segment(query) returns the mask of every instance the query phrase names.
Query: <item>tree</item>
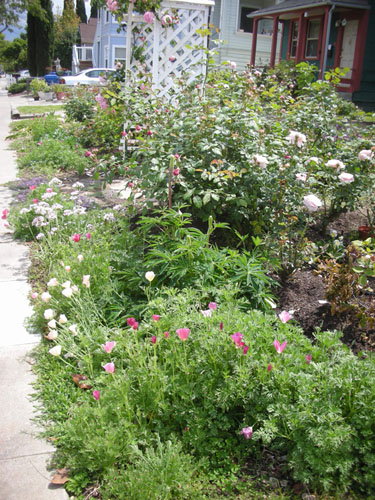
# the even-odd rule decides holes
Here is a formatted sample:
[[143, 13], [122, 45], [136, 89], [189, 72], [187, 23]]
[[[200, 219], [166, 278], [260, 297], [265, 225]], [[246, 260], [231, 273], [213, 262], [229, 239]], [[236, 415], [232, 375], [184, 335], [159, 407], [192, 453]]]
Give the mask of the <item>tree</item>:
[[97, 18], [98, 10], [98, 6], [96, 1], [94, 0], [92, 0], [91, 3], [90, 19], [91, 18]]
[[84, 0], [76, 0], [76, 13], [82, 23], [87, 23], [87, 18]]
[[5, 42], [0, 50], [1, 50], [0, 56], [0, 60], [6, 72], [12, 73], [24, 68], [27, 66], [27, 42], [25, 34], [21, 34], [21, 37], [15, 39], [11, 42]]
[[7, 30], [12, 31], [12, 27], [17, 27], [19, 22], [20, 14], [26, 10], [27, 6], [27, 0], [0, 0], [0, 34]]
[[43, 76], [46, 72], [47, 68], [51, 66], [53, 57], [53, 17], [51, 0], [40, 0], [40, 11], [29, 10], [27, 16], [27, 30], [28, 52], [28, 68], [32, 76]]
[[72, 48], [73, 44], [77, 43], [78, 37], [78, 27], [80, 20], [74, 10], [74, 5], [72, 0], [64, 0], [64, 7], [62, 16], [57, 16], [56, 18], [54, 34], [54, 55], [60, 59], [60, 63], [63, 68], [71, 69], [72, 61]]

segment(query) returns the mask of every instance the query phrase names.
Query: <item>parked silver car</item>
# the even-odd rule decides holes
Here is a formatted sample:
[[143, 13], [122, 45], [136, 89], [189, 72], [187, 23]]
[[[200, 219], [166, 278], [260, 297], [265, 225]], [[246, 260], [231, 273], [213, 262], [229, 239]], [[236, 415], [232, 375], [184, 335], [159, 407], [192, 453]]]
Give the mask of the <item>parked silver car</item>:
[[106, 78], [110, 75], [115, 73], [115, 69], [101, 68], [93, 68], [82, 71], [76, 75], [70, 76], [62, 76], [58, 82], [69, 86], [84, 85], [100, 85], [104, 83]]

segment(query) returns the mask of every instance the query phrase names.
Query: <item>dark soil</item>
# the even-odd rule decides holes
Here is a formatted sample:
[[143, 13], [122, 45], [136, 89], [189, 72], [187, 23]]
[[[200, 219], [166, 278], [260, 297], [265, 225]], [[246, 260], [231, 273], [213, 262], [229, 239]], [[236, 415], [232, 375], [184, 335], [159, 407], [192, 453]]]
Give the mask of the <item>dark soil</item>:
[[[357, 318], [350, 312], [332, 315], [330, 302], [326, 302], [326, 289], [323, 277], [316, 268], [306, 267], [295, 272], [281, 283], [281, 287], [276, 292], [279, 302], [279, 310], [294, 310], [293, 318], [303, 329], [307, 336], [313, 337], [313, 332], [319, 327], [322, 331], [339, 330], [343, 332], [342, 341], [356, 353], [366, 350], [375, 352], [375, 330], [361, 327]], [[343, 236], [346, 245], [353, 239], [358, 239], [357, 232], [357, 227], [366, 224], [366, 218], [361, 212], [357, 211], [342, 214], [328, 225], [328, 231], [333, 228], [339, 236]], [[366, 308], [375, 307], [375, 297], [370, 295], [364, 295], [357, 298]], [[310, 234], [310, 239], [322, 239], [322, 235]]]

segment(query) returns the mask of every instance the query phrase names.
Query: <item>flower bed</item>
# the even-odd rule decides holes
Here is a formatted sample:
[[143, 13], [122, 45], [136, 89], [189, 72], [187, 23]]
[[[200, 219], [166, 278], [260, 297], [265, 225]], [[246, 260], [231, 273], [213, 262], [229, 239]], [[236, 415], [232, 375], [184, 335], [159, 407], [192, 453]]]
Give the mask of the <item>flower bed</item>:
[[[56, 178], [24, 184], [22, 205], [3, 210], [3, 220], [12, 224], [18, 237], [33, 242], [34, 279], [31, 299], [35, 307], [31, 325], [43, 332], [45, 339], [37, 352], [38, 394], [45, 433], [57, 443], [56, 466], [68, 470], [67, 490], [81, 499], [84, 490], [108, 499], [233, 497], [258, 498], [261, 482], [251, 485], [244, 471], [250, 470], [254, 478], [261, 468], [288, 492], [296, 484], [308, 491], [341, 495], [351, 491], [368, 498], [374, 494], [373, 382], [375, 367], [373, 355], [356, 356], [340, 341], [341, 333], [316, 330], [309, 340], [287, 310], [276, 313], [273, 289], [278, 272], [282, 277], [307, 264], [315, 266], [328, 259], [345, 263], [345, 243], [336, 237], [312, 241], [310, 233], [315, 223], [323, 235], [331, 213], [348, 210], [361, 204], [363, 190], [370, 192], [374, 171], [371, 129], [365, 134], [356, 129], [349, 139], [350, 122], [342, 121], [331, 108], [341, 104], [324, 83], [302, 91], [285, 82], [283, 88], [275, 85], [277, 75], [236, 74], [226, 71], [208, 84], [206, 96], [196, 86], [186, 87], [179, 106], [169, 110], [151, 98], [147, 88], [128, 105], [128, 128], [121, 133], [119, 114], [127, 97], [111, 88], [97, 102], [97, 110], [80, 124], [60, 124], [43, 121], [29, 125], [30, 145], [42, 152], [42, 145], [56, 137], [75, 150], [91, 175], [93, 170], [109, 179], [118, 174], [126, 175], [134, 196], [119, 205], [86, 203], [89, 193], [80, 181], [69, 188]], [[125, 159], [113, 148], [123, 137], [137, 140], [139, 147]], [[369, 258], [359, 260], [366, 275]], [[91, 98], [84, 95], [82, 110]], [[274, 465], [265, 464], [271, 455]]]

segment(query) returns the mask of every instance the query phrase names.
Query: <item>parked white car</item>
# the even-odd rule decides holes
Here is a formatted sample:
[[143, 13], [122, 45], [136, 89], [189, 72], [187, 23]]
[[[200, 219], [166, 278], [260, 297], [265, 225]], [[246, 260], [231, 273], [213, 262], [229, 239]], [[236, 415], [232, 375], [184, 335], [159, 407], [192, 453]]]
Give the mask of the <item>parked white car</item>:
[[82, 71], [76, 75], [72, 76], [62, 76], [59, 81], [59, 83], [64, 84], [68, 86], [85, 85], [99, 85], [103, 84], [103, 78], [106, 79], [110, 75], [115, 73], [115, 70], [106, 68], [93, 68]]

